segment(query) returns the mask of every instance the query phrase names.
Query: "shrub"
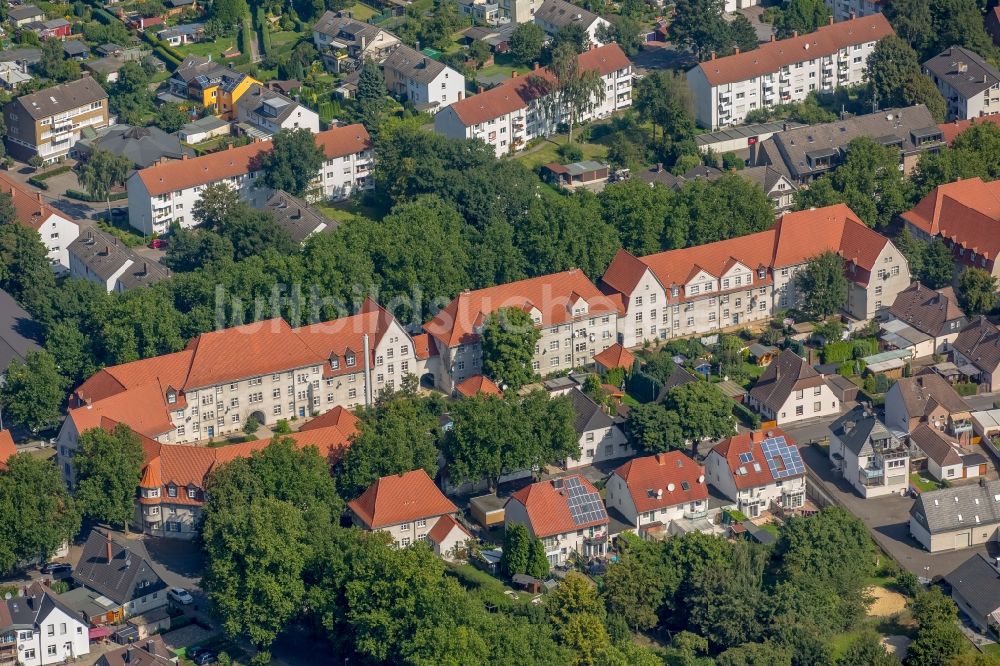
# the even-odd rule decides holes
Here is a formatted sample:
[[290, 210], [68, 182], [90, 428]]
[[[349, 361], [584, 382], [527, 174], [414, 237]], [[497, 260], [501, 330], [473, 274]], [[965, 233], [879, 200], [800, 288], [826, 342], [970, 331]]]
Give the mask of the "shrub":
[[560, 156], [560, 157], [569, 162], [575, 162], [583, 159], [583, 153], [581, 148], [575, 143], [567, 143], [559, 146], [557, 152]]

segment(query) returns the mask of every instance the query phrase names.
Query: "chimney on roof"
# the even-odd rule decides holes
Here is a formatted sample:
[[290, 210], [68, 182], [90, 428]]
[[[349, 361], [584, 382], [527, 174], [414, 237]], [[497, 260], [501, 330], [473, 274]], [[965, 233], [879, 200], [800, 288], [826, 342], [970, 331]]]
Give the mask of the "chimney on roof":
[[106, 543], [106, 549], [107, 563], [110, 565], [113, 559], [113, 555], [112, 540], [110, 535], [108, 533]]
[[111, 246], [110, 245], [106, 245], [105, 251], [104, 255], [109, 256], [110, 254]]
[[797, 30], [795, 31], [793, 31], [792, 36], [793, 38], [797, 38], [798, 37], [798, 33]]
[[123, 655], [123, 663], [131, 663], [134, 649], [130, 644], [126, 649]]
[[515, 78], [519, 75], [518, 74], [517, 70], [512, 70], [511, 74], [511, 78]]
[[540, 69], [540, 65], [537, 61], [533, 63], [533, 71], [537, 71]]
[[663, 171], [663, 164], [662, 162], [658, 162], [657, 164], [656, 162], [656, 172], [658, 173]]
[[829, 18], [829, 22], [828, 20], [829, 25], [833, 25], [834, 23], [834, 19], [832, 15]]
[[716, 52], [712, 50], [711, 55], [711, 60], [715, 60], [717, 56]]
[[851, 11], [849, 15], [850, 16], [850, 20], [855, 20], [857, 15], [856, 16], [856, 12], [852, 11]]
[[153, 655], [157, 654], [155, 641], [149, 639], [146, 643], [146, 650], [149, 654]]
[[734, 46], [734, 54], [736, 55], [740, 54], [740, 49], [737, 45], [735, 48]]
[[776, 41], [776, 37], [775, 34], [771, 34], [770, 37], [770, 42], [774, 42]]
[[144, 261], [143, 266], [142, 275], [148, 275], [148, 262]]
[[39, 203], [42, 203], [43, 201], [41, 192], [39, 192], [35, 194]]

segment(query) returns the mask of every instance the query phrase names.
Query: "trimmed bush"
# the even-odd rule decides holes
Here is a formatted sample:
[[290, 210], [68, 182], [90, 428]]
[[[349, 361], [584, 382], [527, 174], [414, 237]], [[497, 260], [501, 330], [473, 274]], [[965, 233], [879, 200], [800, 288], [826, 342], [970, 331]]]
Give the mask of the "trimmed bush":
[[[67, 189], [65, 194], [69, 198], [81, 201], [95, 203], [102, 203], [106, 201], [106, 199], [96, 198], [85, 192], [73, 189]], [[127, 192], [120, 192], [116, 193], [112, 193], [110, 197], [110, 201], [117, 201], [127, 199], [128, 195]]]
[[821, 352], [823, 363], [838, 363], [858, 359], [878, 353], [878, 340], [874, 338], [863, 338], [863, 339], [832, 342], [824, 346]]
[[646, 403], [654, 401], [662, 390], [662, 384], [651, 376], [639, 370], [635, 370], [627, 380], [627, 391], [640, 402]]

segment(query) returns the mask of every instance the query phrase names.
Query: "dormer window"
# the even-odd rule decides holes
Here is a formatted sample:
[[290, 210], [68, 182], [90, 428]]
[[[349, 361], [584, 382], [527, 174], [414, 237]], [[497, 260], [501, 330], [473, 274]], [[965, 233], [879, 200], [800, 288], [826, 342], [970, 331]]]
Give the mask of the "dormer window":
[[339, 368], [340, 364], [339, 359], [335, 358], [332, 358], [330, 362], [331, 366], [331, 368], [335, 370]]
[[766, 275], [766, 269], [764, 268], [759, 268], [758, 271], [758, 278], [762, 280], [765, 279]]
[[197, 488], [193, 487], [188, 487], [187, 490], [187, 497], [190, 499], [197, 499], [197, 492], [198, 494]]
[[175, 485], [171, 484], [167, 486], [167, 495], [170, 497], [177, 497], [177, 488]]
[[177, 398], [175, 390], [168, 390], [166, 395], [168, 404], [172, 404], [176, 403]]
[[679, 288], [675, 286], [671, 287], [671, 297], [676, 299], [679, 295]]
[[349, 367], [353, 367], [356, 363], [356, 357], [352, 354], [350, 354], [345, 357], [346, 365]]

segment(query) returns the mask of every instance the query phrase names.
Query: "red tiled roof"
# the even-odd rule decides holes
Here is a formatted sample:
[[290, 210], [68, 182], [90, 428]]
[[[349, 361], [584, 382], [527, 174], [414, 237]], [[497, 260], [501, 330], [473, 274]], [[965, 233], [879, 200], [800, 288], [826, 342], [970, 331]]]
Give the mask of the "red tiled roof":
[[40, 192], [36, 193], [14, 179], [6, 173], [0, 171], [0, 191], [11, 196], [16, 213], [17, 222], [36, 231], [53, 215], [69, 220], [69, 216], [58, 211], [42, 201], [42, 196]]
[[617, 308], [613, 301], [598, 290], [580, 269], [571, 269], [563, 272], [529, 279], [480, 290], [463, 292], [424, 326], [425, 330], [449, 347], [473, 342], [479, 338], [477, 330], [488, 315], [496, 310], [507, 308], [537, 309], [540, 313], [542, 326], [549, 326], [570, 321], [572, 317], [572, 303], [581, 298], [589, 304], [589, 316], [617, 313]]
[[[942, 184], [928, 194], [911, 210], [901, 214], [902, 218], [926, 234], [940, 236], [945, 240], [959, 245], [975, 255], [985, 258], [990, 267], [1000, 253], [1000, 181], [984, 182], [978, 177]], [[972, 256], [966, 258], [967, 262], [975, 262]]]
[[[957, 120], [950, 122], [941, 123], [937, 126], [941, 131], [945, 142], [950, 145], [957, 136], [977, 123], [988, 122], [1000, 126], [1000, 115], [991, 115], [971, 119]], [[993, 12], [1000, 11], [1000, 7], [994, 7]]]
[[[624, 249], [619, 249], [605, 274], [601, 277], [601, 282], [619, 293], [628, 294], [632, 292], [645, 273], [649, 268], [641, 259], [637, 258]], [[620, 311], [624, 312], [624, 306]]]
[[441, 544], [456, 527], [469, 538], [473, 538], [465, 527], [450, 515], [441, 516], [427, 536], [430, 541], [436, 544]]
[[347, 431], [355, 431], [358, 420], [356, 416], [342, 406], [338, 406], [310, 420], [299, 428], [299, 432], [306, 432], [327, 427], [337, 427]]
[[[542, 81], [554, 82], [554, 78], [546, 68], [508, 79], [491, 89], [453, 103], [450, 107], [466, 127], [473, 126], [524, 108], [532, 101], [545, 95], [549, 88]], [[628, 59], [616, 42], [585, 52], [578, 57], [578, 66], [581, 71], [597, 71], [603, 76], [631, 65]]]
[[414, 352], [417, 359], [424, 360], [436, 355], [437, 357], [438, 353], [436, 346], [431, 344], [429, 334], [425, 333], [421, 333], [416, 335], [411, 336], [414, 346]]
[[467, 397], [472, 397], [478, 394], [483, 393], [502, 397], [503, 393], [493, 381], [482, 375], [474, 375], [458, 384], [455, 388], [456, 392]]
[[[573, 519], [569, 508], [568, 499], [564, 489], [557, 489], [551, 479], [532, 484], [514, 493], [508, 502], [516, 501], [524, 506], [530, 522], [531, 531], [535, 537], [541, 538], [573, 532], [579, 529], [608, 524], [608, 517], [578, 525]], [[587, 492], [596, 493], [596, 489], [584, 476], [574, 475]]]
[[359, 517], [368, 529], [378, 529], [412, 521], [455, 513], [459, 509], [445, 497], [422, 468], [402, 474], [383, 477], [374, 483], [359, 497], [348, 504], [349, 508]]
[[758, 48], [733, 55], [703, 62], [698, 65], [711, 86], [736, 82], [779, 71], [782, 67], [803, 61], [831, 55], [848, 46], [875, 41], [895, 33], [884, 15], [877, 13], [871, 15], [824, 26], [808, 34], [762, 44]]
[[[158, 195], [206, 184], [248, 173], [256, 169], [262, 155], [273, 150], [272, 142], [268, 140], [228, 149], [173, 163], [163, 163], [137, 171], [138, 176], [151, 196]], [[355, 124], [347, 126], [334, 128], [315, 134], [316, 144], [323, 149], [328, 159], [339, 157], [370, 149], [372, 145], [370, 137], [362, 125]]]
[[[795, 446], [794, 440], [779, 428], [770, 428], [767, 433], [760, 431], [747, 431], [723, 440], [713, 447], [712, 452], [719, 454], [725, 459], [734, 479], [736, 487], [741, 490], [773, 484], [775, 480], [769, 469], [768, 464], [759, 444], [770, 436], [783, 436], [787, 444]], [[741, 453], [753, 453], [753, 459], [752, 463], [742, 463], [739, 458]], [[739, 474], [738, 470], [742, 467], [746, 470], [746, 474]]]
[[6, 469], [8, 460], [17, 453], [16, 447], [9, 430], [3, 429], [5, 430], [0, 430], [0, 470]]
[[694, 501], [705, 500], [709, 496], [703, 467], [680, 451], [673, 451], [666, 453], [632, 459], [612, 472], [625, 481], [637, 511], [641, 513]]
[[[294, 329], [294, 333], [324, 365], [324, 376], [328, 377], [359, 372], [363, 366], [364, 338], [365, 333], [369, 336], [369, 362], [374, 363], [375, 348], [394, 321], [393, 315], [369, 298], [365, 300], [358, 314], [323, 323], [309, 325]], [[348, 366], [346, 360], [349, 350], [356, 360], [354, 366]], [[330, 360], [338, 359], [338, 368], [333, 370]]]
[[594, 361], [607, 369], [623, 368], [630, 371], [634, 364], [635, 356], [620, 344], [616, 343], [594, 356]]

